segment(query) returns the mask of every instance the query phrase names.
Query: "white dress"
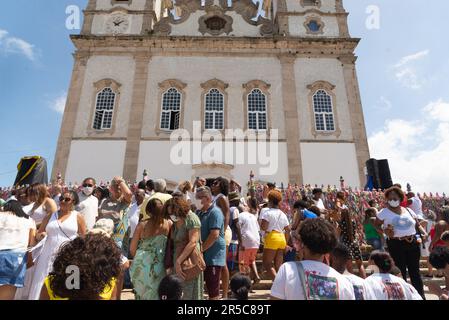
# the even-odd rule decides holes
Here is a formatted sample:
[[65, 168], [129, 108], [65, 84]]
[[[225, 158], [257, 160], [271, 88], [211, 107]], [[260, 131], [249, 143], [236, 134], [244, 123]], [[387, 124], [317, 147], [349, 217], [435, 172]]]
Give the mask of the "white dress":
[[28, 213], [30, 216], [35, 222], [38, 227], [43, 221], [47, 215], [47, 212], [44, 210], [43, 205], [43, 204], [34, 210], [34, 211], [32, 210]]
[[57, 220], [58, 213], [53, 213], [47, 225], [45, 230], [47, 234], [47, 237], [41, 253], [36, 262], [34, 267], [35, 271], [33, 277], [29, 296], [29, 300], [39, 300], [42, 287], [45, 279], [52, 270], [53, 263], [55, 256], [61, 245], [68, 241], [75, 239], [78, 233], [77, 212], [73, 210], [69, 217], [62, 223]]

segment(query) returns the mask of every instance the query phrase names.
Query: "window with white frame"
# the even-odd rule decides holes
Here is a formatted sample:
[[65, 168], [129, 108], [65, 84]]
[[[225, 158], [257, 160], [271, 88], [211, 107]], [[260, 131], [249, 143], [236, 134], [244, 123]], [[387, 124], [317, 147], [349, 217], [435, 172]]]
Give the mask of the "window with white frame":
[[332, 96], [328, 95], [326, 91], [322, 90], [318, 90], [313, 97], [313, 105], [315, 116], [315, 121], [316, 131], [335, 131], [335, 125], [333, 109], [332, 102]]
[[251, 130], [267, 130], [267, 102], [266, 95], [259, 89], [253, 89], [248, 96], [248, 128]]
[[163, 94], [162, 101], [162, 107], [160, 128], [163, 130], [169, 130], [171, 131], [179, 129], [180, 124], [180, 120], [181, 102], [182, 96], [180, 92], [175, 88], [170, 88]]
[[95, 116], [93, 124], [93, 128], [96, 130], [104, 130], [112, 128], [114, 107], [115, 105], [116, 95], [112, 88], [108, 87], [98, 93], [96, 99]]
[[220, 130], [224, 129], [224, 96], [217, 88], [211, 88], [205, 96], [205, 130]]

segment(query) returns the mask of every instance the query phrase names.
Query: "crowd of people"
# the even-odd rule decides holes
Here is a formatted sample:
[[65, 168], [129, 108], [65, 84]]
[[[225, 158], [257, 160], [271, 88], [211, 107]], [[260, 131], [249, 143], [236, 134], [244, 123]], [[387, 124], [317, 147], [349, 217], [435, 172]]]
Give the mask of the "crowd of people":
[[[448, 299], [449, 279], [449, 204], [447, 200], [439, 206], [433, 201], [431, 206], [424, 204], [421, 197], [396, 185], [383, 192], [366, 193], [344, 188], [279, 187], [275, 183], [257, 184], [250, 181], [246, 193], [238, 182], [220, 177], [213, 179], [198, 178], [194, 181], [183, 181], [173, 190], [167, 190], [167, 181], [146, 179], [133, 185], [116, 176], [110, 183], [97, 185], [95, 178], [86, 178], [80, 186], [68, 186], [58, 183], [49, 186], [38, 184], [10, 189], [2, 194], [0, 202], [0, 300], [120, 300], [124, 288], [132, 289], [137, 300], [211, 300], [228, 299], [247, 300], [253, 287], [263, 279], [272, 280], [271, 295], [273, 299], [296, 300], [418, 300], [425, 299], [420, 260], [427, 259], [427, 273], [423, 276], [445, 278], [445, 289], [434, 283], [428, 284], [430, 292], [442, 299]], [[261, 269], [256, 263], [261, 256]]]

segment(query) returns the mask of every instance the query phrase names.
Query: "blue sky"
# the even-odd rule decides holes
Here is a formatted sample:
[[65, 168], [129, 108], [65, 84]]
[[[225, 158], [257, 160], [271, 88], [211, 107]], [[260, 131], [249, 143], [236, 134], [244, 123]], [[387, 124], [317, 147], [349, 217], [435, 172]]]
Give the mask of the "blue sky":
[[[449, 44], [443, 32], [449, 29], [447, 14], [449, 10], [449, 0], [433, 0], [431, 15], [421, 0], [345, 0], [345, 7], [350, 13], [349, 23], [351, 36], [363, 38], [356, 52], [359, 57], [357, 65], [361, 93], [372, 157], [389, 158], [394, 180], [404, 183], [410, 182], [416, 191], [449, 192], [449, 93], [448, 87], [449, 71]], [[16, 0], [3, 3], [0, 17], [0, 133], [3, 138], [0, 153], [0, 187], [12, 184], [16, 173], [15, 168], [20, 158], [26, 155], [42, 155], [47, 159], [51, 170], [62, 115], [60, 111], [64, 104], [73, 64], [72, 56], [73, 50], [69, 35], [80, 31], [65, 29], [66, 6], [75, 4], [84, 9], [88, 0]], [[379, 10], [380, 24], [378, 29], [368, 29], [366, 23], [371, 16], [366, 10], [375, 5]]]

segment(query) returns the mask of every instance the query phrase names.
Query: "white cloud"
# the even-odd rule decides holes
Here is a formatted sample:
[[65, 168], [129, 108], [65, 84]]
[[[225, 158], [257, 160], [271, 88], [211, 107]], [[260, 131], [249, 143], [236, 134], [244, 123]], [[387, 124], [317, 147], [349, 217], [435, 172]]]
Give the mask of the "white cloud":
[[0, 29], [0, 40], [5, 37], [5, 36], [9, 33], [5, 30]]
[[413, 54], [402, 57], [399, 62], [393, 65], [394, 74], [398, 82], [404, 87], [416, 90], [421, 88], [425, 84], [426, 80], [424, 77], [419, 76], [415, 63], [427, 56], [431, 52], [428, 50], [424, 50]]
[[32, 61], [36, 61], [36, 53], [35, 46], [24, 40], [16, 37], [9, 36], [9, 32], [0, 28], [0, 52], [7, 54], [19, 54], [23, 55], [28, 59]]
[[428, 50], [424, 50], [417, 53], [410, 55], [402, 57], [399, 62], [394, 66], [397, 68], [399, 68], [409, 63], [420, 59], [428, 55], [431, 52]]
[[63, 114], [64, 112], [67, 98], [67, 94], [65, 93], [63, 93], [52, 101], [50, 105], [51, 109], [57, 112], [58, 113]]
[[424, 108], [424, 112], [428, 113], [432, 119], [443, 122], [449, 122], [449, 103], [445, 103], [441, 98], [439, 101], [433, 102], [429, 104]]
[[449, 160], [449, 104], [441, 99], [430, 103], [422, 109], [419, 120], [411, 121], [396, 119], [386, 121], [384, 128], [369, 137], [370, 151], [373, 158], [389, 160], [393, 181], [405, 185], [410, 183], [415, 192], [445, 192], [449, 195], [449, 172], [448, 168]]

